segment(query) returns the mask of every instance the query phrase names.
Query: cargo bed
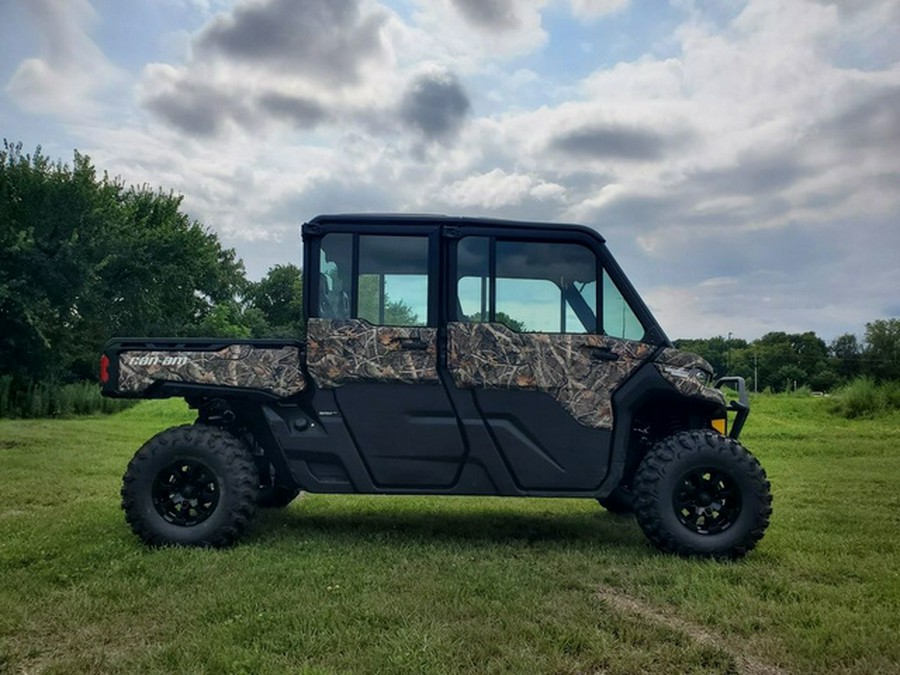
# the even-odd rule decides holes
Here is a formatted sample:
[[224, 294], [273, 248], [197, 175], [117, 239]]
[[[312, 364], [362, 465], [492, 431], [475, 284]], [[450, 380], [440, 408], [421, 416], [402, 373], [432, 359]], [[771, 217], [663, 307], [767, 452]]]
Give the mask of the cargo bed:
[[303, 343], [292, 340], [255, 339], [166, 338], [118, 338], [106, 343], [101, 361], [101, 380], [103, 393], [108, 396], [122, 398], [162, 398], [188, 396], [219, 396], [231, 393], [268, 399], [282, 399], [302, 392], [307, 386], [307, 379], [303, 371]]

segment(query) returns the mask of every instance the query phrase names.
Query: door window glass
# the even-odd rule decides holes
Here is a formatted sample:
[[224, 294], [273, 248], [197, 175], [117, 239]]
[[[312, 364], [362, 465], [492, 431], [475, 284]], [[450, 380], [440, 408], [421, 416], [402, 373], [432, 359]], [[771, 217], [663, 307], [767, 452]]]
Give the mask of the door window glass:
[[592, 250], [577, 244], [536, 242], [496, 241], [496, 297], [495, 320], [522, 332], [571, 333], [596, 332], [596, 294], [597, 262]]
[[[518, 332], [579, 333], [596, 331], [597, 262], [594, 253], [586, 247], [575, 244], [522, 241], [493, 241], [488, 237], [464, 237], [458, 242], [456, 252], [456, 315], [460, 321], [489, 321], [504, 324]], [[491, 245], [495, 247], [495, 275], [491, 275]]]
[[[457, 244], [456, 285], [456, 318], [461, 321], [488, 321], [504, 324], [518, 332], [565, 333], [603, 333], [610, 336], [633, 340], [643, 340], [645, 331], [633, 310], [606, 270], [598, 280], [598, 262], [593, 250], [579, 244], [530, 241], [495, 240], [489, 237], [470, 236], [460, 239]], [[602, 293], [602, 317], [597, 318], [598, 290]], [[491, 274], [492, 245], [494, 270]]]
[[357, 316], [376, 325], [411, 326], [425, 326], [428, 320], [428, 238], [415, 236], [394, 236], [360, 235]]
[[561, 292], [557, 285], [546, 279], [532, 279], [498, 278], [496, 286], [497, 303], [496, 322], [502, 323], [519, 332], [540, 332], [557, 333], [562, 332], [560, 319], [561, 303]]

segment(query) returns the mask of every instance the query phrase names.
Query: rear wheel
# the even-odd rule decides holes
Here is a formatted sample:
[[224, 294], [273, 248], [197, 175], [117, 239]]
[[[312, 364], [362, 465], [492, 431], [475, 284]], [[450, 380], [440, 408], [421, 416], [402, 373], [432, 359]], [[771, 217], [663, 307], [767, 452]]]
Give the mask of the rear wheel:
[[126, 519], [134, 532], [147, 544], [222, 547], [233, 544], [247, 528], [255, 512], [259, 478], [252, 456], [243, 442], [221, 429], [202, 425], [190, 425], [168, 429], [158, 434], [142, 446], [131, 461], [125, 474], [121, 493]]
[[661, 550], [687, 556], [738, 558], [750, 551], [762, 537], [768, 525], [771, 509], [770, 485], [760, 464], [744, 447], [734, 440], [709, 430], [694, 430], [675, 434], [655, 445], [641, 462], [634, 481], [635, 509], [638, 522], [649, 539]]

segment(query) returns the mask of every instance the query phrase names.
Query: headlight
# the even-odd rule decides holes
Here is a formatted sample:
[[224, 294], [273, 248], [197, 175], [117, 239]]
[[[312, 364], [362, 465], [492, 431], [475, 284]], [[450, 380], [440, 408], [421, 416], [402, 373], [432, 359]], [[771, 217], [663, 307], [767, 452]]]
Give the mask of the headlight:
[[709, 386], [711, 379], [711, 374], [707, 371], [698, 367], [684, 368], [666, 365], [662, 365], [662, 368], [671, 375], [682, 378], [693, 379], [703, 386]]
[[689, 376], [697, 380], [704, 386], [709, 386], [711, 379], [711, 374], [701, 368], [696, 367], [689, 370]]

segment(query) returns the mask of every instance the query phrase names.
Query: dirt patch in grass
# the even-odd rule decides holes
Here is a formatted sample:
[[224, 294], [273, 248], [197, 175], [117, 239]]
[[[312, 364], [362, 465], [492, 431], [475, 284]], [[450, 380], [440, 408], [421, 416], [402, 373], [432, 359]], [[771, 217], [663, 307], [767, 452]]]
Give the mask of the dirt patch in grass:
[[597, 592], [597, 597], [617, 611], [638, 617], [652, 624], [659, 625], [684, 635], [698, 644], [720, 650], [732, 658], [740, 675], [786, 675], [784, 671], [776, 666], [766, 663], [757, 656], [728, 643], [724, 638], [705, 627], [676, 615], [674, 612], [657, 607], [629, 596], [611, 587], [601, 587]]
[[20, 443], [17, 441], [0, 439], [0, 450], [11, 449], [17, 447]]

